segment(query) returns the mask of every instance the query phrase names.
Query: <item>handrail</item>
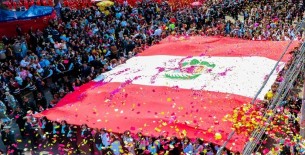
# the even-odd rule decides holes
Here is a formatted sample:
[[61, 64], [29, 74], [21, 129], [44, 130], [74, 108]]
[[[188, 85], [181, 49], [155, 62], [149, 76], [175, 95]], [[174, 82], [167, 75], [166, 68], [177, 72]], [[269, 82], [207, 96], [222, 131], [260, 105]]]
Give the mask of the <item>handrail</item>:
[[[269, 124], [271, 123], [273, 117], [276, 112], [276, 108], [273, 107], [278, 107], [284, 99], [284, 98], [290, 90], [292, 86], [294, 81], [295, 81], [298, 76], [300, 72], [304, 67], [304, 65], [300, 66], [295, 68], [298, 70], [295, 70], [295, 71], [291, 77], [290, 79], [289, 77], [289, 82], [285, 89], [282, 89], [285, 91], [278, 96], [279, 98], [279, 100], [274, 102], [275, 104], [275, 106], [273, 106], [273, 105], [269, 107], [273, 112], [273, 114], [269, 116], [268, 117], [267, 124]], [[252, 153], [253, 150], [265, 132], [265, 131], [268, 126], [269, 125], [265, 125], [260, 129], [256, 129], [255, 133], [254, 131], [254, 136], [252, 136], [254, 140], [247, 144], [245, 147], [243, 154], [248, 154]], [[305, 55], [302, 55], [304, 56], [300, 58], [302, 59], [300, 62], [304, 63], [304, 58]]]
[[[296, 58], [296, 61], [293, 61], [296, 63], [293, 63], [287, 71], [286, 74], [285, 81], [281, 83], [280, 88], [278, 88], [278, 91], [275, 96], [271, 103], [266, 111], [271, 110], [272, 110], [274, 114], [276, 109], [275, 107], [278, 107], [280, 103], [281, 103], [288, 92], [289, 91], [292, 84], [296, 79], [296, 77], [298, 77], [300, 70], [305, 66], [300, 66], [300, 64], [303, 64], [305, 59], [304, 56], [305, 56], [304, 44], [302, 44], [301, 49], [302, 52], [300, 56]], [[266, 125], [261, 128], [256, 129], [252, 134], [252, 136], [251, 136], [254, 140], [250, 143], [246, 144], [244, 151], [245, 154], [250, 153], [251, 153], [254, 148], [257, 144], [257, 143], [260, 139], [268, 125]], [[267, 124], [271, 122], [272, 118], [272, 116], [268, 116], [265, 112], [264, 117], [264, 118], [268, 118], [267, 123]]]

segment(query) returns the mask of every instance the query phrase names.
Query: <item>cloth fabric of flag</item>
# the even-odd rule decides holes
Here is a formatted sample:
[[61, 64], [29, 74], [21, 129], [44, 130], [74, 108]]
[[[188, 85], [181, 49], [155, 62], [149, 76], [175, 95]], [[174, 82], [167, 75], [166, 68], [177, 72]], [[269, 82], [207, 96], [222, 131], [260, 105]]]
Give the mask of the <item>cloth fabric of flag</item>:
[[[186, 135], [191, 138], [199, 137], [206, 141], [221, 145], [232, 130], [232, 123], [221, 121], [226, 114], [231, 114], [234, 108], [250, 102], [264, 82], [265, 78], [270, 72], [289, 42], [283, 41], [276, 42], [268, 41], [251, 41], [220, 37], [175, 37], [171, 36], [164, 39], [160, 43], [149, 48], [142, 53], [130, 59], [124, 64], [118, 66], [112, 70], [103, 74], [92, 81], [82, 86], [74, 92], [67, 95], [53, 108], [36, 115], [38, 117], [45, 116], [49, 119], [55, 121], [65, 120], [71, 124], [80, 125], [85, 123], [92, 128], [100, 128], [104, 127], [115, 133], [122, 133], [126, 130], [136, 133], [141, 130], [145, 136], [158, 135], [165, 133], [170, 136], [174, 135], [180, 138]], [[244, 145], [247, 140], [245, 136], [235, 134], [226, 146], [233, 151], [242, 151]], [[262, 100], [275, 80], [279, 71], [289, 59], [288, 53], [278, 65], [278, 71], [274, 73], [258, 98]], [[299, 42], [294, 42], [289, 50], [297, 46]]]

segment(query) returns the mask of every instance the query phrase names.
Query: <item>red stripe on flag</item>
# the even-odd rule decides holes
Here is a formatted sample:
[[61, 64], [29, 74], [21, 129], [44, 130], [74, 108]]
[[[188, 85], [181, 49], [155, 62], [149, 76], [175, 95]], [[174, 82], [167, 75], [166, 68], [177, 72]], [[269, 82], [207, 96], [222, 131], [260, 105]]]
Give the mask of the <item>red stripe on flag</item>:
[[[194, 37], [176, 37], [170, 36], [163, 40], [158, 44], [151, 47], [139, 55], [141, 56], [162, 55], [185, 56], [198, 56], [203, 55], [208, 56], [231, 57], [238, 57], [255, 56], [264, 57], [275, 60], [279, 59], [281, 54], [286, 48], [290, 41], [253, 41], [245, 40], [223, 37], [202, 37], [198, 36]], [[299, 43], [298, 41], [294, 41], [288, 50], [290, 51], [297, 47]], [[290, 56], [289, 54], [286, 54], [282, 61], [285, 62], [289, 60]]]
[[[111, 129], [113, 132], [120, 133], [130, 129], [134, 133], [142, 130], [143, 134], [156, 136], [160, 135], [162, 131], [166, 131], [171, 135], [179, 136], [186, 131], [188, 136], [192, 138], [202, 137], [204, 140], [221, 145], [231, 131], [232, 124], [228, 122], [223, 122], [222, 119], [226, 114], [231, 114], [234, 108], [250, 101], [252, 99], [232, 94], [204, 91], [194, 91], [186, 89], [181, 89], [166, 87], [158, 87], [128, 84], [121, 88], [121, 83], [109, 83], [105, 84], [93, 82], [81, 86], [79, 90], [69, 94], [54, 108], [43, 112], [36, 116], [47, 116], [48, 119], [55, 121], [66, 120], [68, 123], [78, 125], [85, 123], [92, 127]], [[234, 135], [228, 146], [234, 151], [241, 151], [244, 145], [246, 138], [240, 135]], [[222, 134], [222, 140], [215, 140], [214, 135], [217, 131]], [[112, 94], [109, 92], [116, 92], [118, 93]]]

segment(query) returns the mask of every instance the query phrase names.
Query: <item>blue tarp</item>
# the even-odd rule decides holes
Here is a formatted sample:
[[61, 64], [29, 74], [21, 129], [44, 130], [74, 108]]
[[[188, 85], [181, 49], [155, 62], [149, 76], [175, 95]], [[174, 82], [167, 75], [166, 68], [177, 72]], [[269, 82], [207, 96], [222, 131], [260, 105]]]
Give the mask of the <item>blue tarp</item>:
[[53, 7], [45, 6], [39, 6], [33, 5], [35, 6], [31, 6], [27, 11], [11, 11], [0, 9], [0, 22], [7, 21], [18, 20], [29, 19], [43, 16], [48, 15], [50, 15], [53, 11]]
[[16, 20], [19, 16], [23, 14], [25, 12], [19, 11], [11, 11], [0, 9], [0, 21]]

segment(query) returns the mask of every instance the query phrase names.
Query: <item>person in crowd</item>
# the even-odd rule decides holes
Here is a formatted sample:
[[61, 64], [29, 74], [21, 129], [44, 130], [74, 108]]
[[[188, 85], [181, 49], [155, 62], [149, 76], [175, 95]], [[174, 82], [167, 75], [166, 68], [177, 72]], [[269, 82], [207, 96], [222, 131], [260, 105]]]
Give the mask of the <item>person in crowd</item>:
[[61, 136], [60, 134], [60, 139], [59, 143], [65, 145], [67, 144], [67, 135], [69, 128], [67, 127], [69, 127], [66, 121], [64, 120], [62, 122], [61, 120], [60, 129]]
[[58, 143], [60, 139], [60, 131], [61, 133], [60, 129], [61, 131], [60, 125], [59, 123], [54, 121], [52, 124], [52, 131], [49, 138], [50, 138], [49, 141], [53, 146], [57, 144], [58, 144]]
[[124, 147], [127, 148], [128, 152], [129, 152], [134, 155], [135, 155], [135, 143], [133, 137], [132, 138], [131, 133], [128, 129], [127, 132], [126, 130], [122, 136], [122, 138], [124, 145]]
[[88, 149], [86, 152], [91, 153], [93, 155], [94, 153], [94, 145], [93, 138], [90, 128], [85, 124], [84, 123], [81, 127], [81, 133], [82, 143], [81, 141], [82, 145], [83, 145], [87, 144], [89, 148]]
[[36, 123], [36, 119], [34, 119], [30, 116], [29, 115], [24, 118], [25, 120], [26, 118], [25, 129], [25, 135], [27, 140], [27, 144], [29, 148], [30, 147], [29, 149], [33, 150], [37, 150], [38, 148], [38, 146], [40, 137], [37, 121]]
[[6, 148], [7, 152], [7, 154], [18, 155], [17, 144], [16, 140], [15, 139], [15, 134], [11, 130], [11, 126], [6, 125], [3, 127], [3, 131], [1, 131], [1, 137], [4, 144]]
[[9, 93], [10, 92], [5, 92], [5, 97], [6, 95], [5, 99], [7, 102], [7, 104], [10, 109], [9, 114], [13, 113], [15, 110], [17, 105], [18, 105], [17, 101], [14, 96]]
[[136, 154], [143, 154], [144, 152], [147, 148], [146, 148], [148, 144], [147, 145], [147, 140], [145, 136], [140, 132], [137, 134], [137, 139], [135, 143], [135, 146]]
[[39, 123], [40, 131], [41, 129], [42, 138], [45, 140], [51, 139], [50, 137], [53, 129], [53, 125], [51, 121], [49, 121], [46, 117], [42, 117], [39, 121], [40, 121]]
[[194, 154], [196, 154], [196, 155], [201, 153], [202, 151], [203, 153], [204, 148], [203, 144], [203, 140], [202, 140], [199, 138], [197, 138], [194, 146]]
[[47, 101], [45, 97], [44, 97], [40, 91], [39, 93], [38, 91], [37, 96], [35, 100], [37, 106], [41, 106], [43, 109], [47, 109]]
[[10, 118], [8, 117], [6, 113], [7, 111], [6, 105], [0, 100], [0, 120], [5, 123], [6, 123], [10, 122]]
[[76, 155], [80, 154], [79, 148], [77, 142], [78, 138], [77, 140], [77, 127], [75, 126], [70, 125], [69, 128], [68, 135], [67, 133], [68, 144], [65, 146], [69, 147], [67, 148], [71, 154], [78, 154]]
[[102, 143], [102, 150], [104, 153], [106, 149], [107, 150], [109, 148], [110, 144], [110, 136], [106, 129], [105, 128], [101, 128], [100, 130]]
[[94, 142], [96, 149], [98, 153], [98, 154], [102, 154], [102, 150], [103, 146], [102, 145], [102, 136], [100, 130], [97, 128], [95, 128], [94, 131]]
[[186, 137], [182, 140], [182, 144], [183, 152], [186, 154], [193, 154], [193, 150], [194, 152], [193, 147], [193, 146], [189, 138], [187, 137]]
[[121, 155], [121, 153], [123, 153], [121, 142], [119, 140], [116, 136], [112, 134], [110, 137], [110, 139], [111, 145], [110, 143], [110, 148], [114, 155]]
[[154, 155], [155, 154], [157, 154], [159, 146], [154, 142], [156, 142], [156, 138], [152, 137], [149, 137], [148, 140], [148, 147], [146, 152], [147, 152]]
[[20, 106], [22, 109], [22, 110], [27, 112], [30, 111], [35, 111], [33, 112], [37, 111], [37, 107], [35, 103], [28, 98], [29, 97], [24, 96], [23, 99], [23, 101]]
[[24, 111], [19, 107], [21, 106], [17, 106], [13, 116], [14, 116], [15, 120], [18, 125], [22, 138], [23, 139], [27, 138], [25, 136], [25, 126], [26, 122], [24, 118], [26, 115]]

